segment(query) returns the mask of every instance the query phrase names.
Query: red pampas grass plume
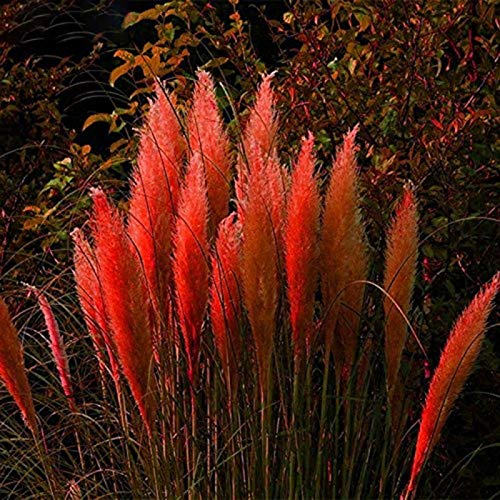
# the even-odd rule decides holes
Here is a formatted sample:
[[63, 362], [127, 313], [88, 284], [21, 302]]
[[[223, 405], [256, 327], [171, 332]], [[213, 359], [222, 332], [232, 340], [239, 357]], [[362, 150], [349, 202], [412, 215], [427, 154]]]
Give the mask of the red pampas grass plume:
[[310, 349], [313, 324], [315, 294], [318, 283], [318, 251], [320, 200], [316, 179], [314, 175], [314, 165], [315, 159], [313, 151], [314, 141], [313, 135], [309, 134], [308, 138], [303, 140], [301, 150], [291, 178], [291, 186], [287, 201], [287, 213], [284, 234], [284, 247], [288, 297], [290, 306], [290, 315], [296, 364], [301, 365]]
[[364, 230], [359, 211], [359, 196], [357, 190], [357, 173], [356, 154], [358, 149], [355, 143], [358, 128], [357, 126], [344, 137], [343, 145], [338, 149], [326, 196], [324, 211], [321, 248], [322, 278], [321, 284], [325, 310], [324, 324], [327, 352], [331, 349], [336, 364], [337, 376], [341, 375], [345, 380], [349, 376], [354, 360], [358, 342], [358, 329], [364, 292], [364, 285], [351, 283], [367, 279], [368, 258]]
[[215, 249], [212, 259], [212, 280], [210, 292], [211, 318], [212, 327], [223, 370], [225, 376], [230, 402], [235, 399], [238, 383], [238, 370], [242, 346], [239, 325], [241, 321], [240, 272], [241, 227], [233, 214], [223, 220], [219, 225]]
[[96, 189], [91, 193], [94, 205], [93, 216], [93, 234], [96, 259], [103, 291], [106, 312], [109, 318], [113, 342], [116, 348], [121, 366], [148, 432], [151, 436], [155, 413], [154, 384], [152, 368], [153, 353], [152, 348], [152, 331], [149, 323], [148, 306], [148, 296], [142, 273], [126, 234], [122, 218], [111, 205], [102, 190]]
[[[384, 289], [391, 297], [384, 297], [385, 329], [385, 349], [387, 372], [387, 385], [389, 402], [392, 410], [397, 412], [395, 399], [400, 392], [400, 387], [403, 383], [399, 373], [402, 352], [406, 341], [407, 333], [406, 317], [408, 316], [414, 287], [416, 270], [418, 239], [418, 217], [415, 197], [411, 187], [406, 187], [401, 201], [397, 207], [395, 215], [388, 233], [388, 239], [385, 257]], [[393, 301], [400, 307], [401, 312], [396, 308]]]
[[119, 376], [119, 368], [109, 331], [109, 322], [106, 314], [103, 293], [94, 252], [82, 231], [76, 228], [72, 233], [74, 244], [74, 274], [77, 287], [77, 293], [82, 310], [85, 322], [95, 348], [98, 360], [101, 376], [104, 376], [106, 364], [104, 353], [108, 354], [111, 372], [116, 389], [120, 394]]
[[173, 216], [178, 202], [179, 183], [183, 151], [183, 142], [178, 118], [175, 113], [173, 97], [167, 96], [161, 87], [157, 84], [156, 93], [157, 98], [151, 105], [145, 126], [142, 130], [137, 165], [133, 172], [127, 230], [128, 234], [142, 266], [153, 305], [158, 316], [164, 317], [167, 309], [167, 287], [170, 271], [171, 232]]
[[222, 117], [217, 104], [213, 79], [207, 71], [198, 71], [197, 76], [198, 80], [195, 87], [192, 104], [188, 117], [188, 132], [190, 149], [192, 154], [199, 153], [205, 169], [210, 215], [211, 228], [214, 232], [219, 222], [227, 215], [228, 209], [231, 174], [231, 161], [229, 140], [224, 128]]
[[50, 339], [50, 345], [55, 361], [62, 387], [70, 408], [74, 412], [76, 412], [76, 408], [67, 357], [64, 343], [60, 333], [58, 325], [49, 302], [43, 292], [31, 286], [31, 291], [33, 291], [37, 299], [45, 320]]
[[7, 306], [0, 296], [0, 378], [3, 382], [16, 403], [21, 413], [26, 424], [34, 435], [38, 435], [38, 429], [32, 397], [31, 390], [28, 381], [24, 365], [23, 352], [17, 333], [10, 316]]
[[284, 193], [278, 181], [279, 174], [272, 164], [266, 161], [255, 143], [250, 143], [250, 152], [254, 162], [250, 169], [246, 196], [240, 204], [239, 211], [242, 215], [242, 278], [244, 303], [247, 311], [255, 344], [261, 395], [264, 398], [268, 388], [272, 352], [280, 285], [279, 272], [280, 233], [283, 222]]
[[186, 350], [188, 366], [188, 376], [192, 386], [195, 386], [199, 357], [201, 329], [208, 300], [209, 275], [207, 258], [209, 254], [208, 245], [208, 205], [205, 176], [202, 159], [196, 152], [191, 158], [182, 190], [177, 218], [175, 227], [173, 273], [176, 292], [176, 302], [179, 319], [180, 327]]
[[424, 464], [438, 441], [442, 429], [453, 405], [473, 368], [474, 363], [479, 353], [486, 330], [486, 322], [493, 305], [494, 298], [500, 287], [500, 273], [497, 273], [493, 279], [478, 293], [456, 322], [443, 351], [437, 368], [431, 381], [425, 404], [423, 409], [411, 474], [406, 497], [415, 489], [417, 478]]

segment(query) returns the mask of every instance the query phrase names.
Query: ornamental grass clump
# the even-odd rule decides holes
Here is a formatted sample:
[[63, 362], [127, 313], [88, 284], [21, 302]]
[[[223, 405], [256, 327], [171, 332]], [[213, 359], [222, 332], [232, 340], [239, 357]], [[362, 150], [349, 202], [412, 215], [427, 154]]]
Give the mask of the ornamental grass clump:
[[[53, 308], [62, 316], [56, 318], [44, 292], [35, 291], [46, 322], [36, 328], [23, 327], [29, 362], [26, 369], [21, 344], [4, 302], [0, 299], [0, 376], [23, 418], [8, 417], [5, 427], [10, 447], [24, 459], [0, 479], [0, 491], [11, 489], [22, 496], [102, 496], [173, 497], [352, 498], [415, 496], [418, 479], [422, 494], [429, 492], [423, 469], [442, 433], [447, 418], [477, 358], [500, 281], [499, 274], [484, 287], [456, 322], [433, 375], [420, 422], [418, 401], [423, 398], [425, 352], [414, 312], [419, 278], [418, 191], [408, 183], [402, 187], [393, 218], [379, 236], [386, 246], [378, 263], [361, 196], [364, 179], [358, 165], [358, 126], [346, 133], [327, 172], [317, 158], [313, 133], [306, 133], [288, 166], [283, 162], [277, 103], [270, 74], [263, 78], [239, 138], [227, 129], [217, 104], [214, 79], [205, 71], [198, 72], [191, 103], [181, 107], [160, 83], [140, 133], [138, 157], [131, 173], [129, 198], [118, 206], [103, 188], [92, 188], [89, 224], [72, 232], [76, 293], [70, 307]], [[45, 354], [42, 334], [48, 328], [60, 383], [50, 385], [51, 356]], [[21, 440], [16, 438], [23, 420], [34, 436]], [[440, 325], [435, 334], [442, 339], [447, 325]], [[68, 404], [57, 406], [55, 394]]]

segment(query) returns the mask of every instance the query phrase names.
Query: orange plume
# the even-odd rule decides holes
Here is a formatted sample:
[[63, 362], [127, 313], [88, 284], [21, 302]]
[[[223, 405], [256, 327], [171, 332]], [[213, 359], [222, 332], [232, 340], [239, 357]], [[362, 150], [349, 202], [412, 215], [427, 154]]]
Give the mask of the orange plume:
[[231, 164], [229, 140], [224, 128], [222, 117], [217, 105], [213, 79], [208, 72], [200, 70], [197, 74], [198, 80], [194, 90], [193, 101], [188, 117], [188, 127], [189, 143], [192, 154], [198, 153], [202, 159], [205, 169], [211, 226], [214, 231], [220, 221], [227, 215], [228, 209], [231, 174]]
[[149, 323], [148, 306], [148, 296], [142, 273], [126, 234], [122, 218], [110, 204], [105, 194], [100, 190], [93, 190], [92, 197], [94, 205], [93, 220], [93, 234], [95, 246], [95, 253], [103, 291], [106, 311], [109, 317], [113, 340], [123, 371], [148, 431], [151, 435], [155, 412], [152, 364], [153, 357], [152, 344], [152, 331]]
[[493, 279], [478, 293], [456, 322], [443, 351], [437, 368], [431, 381], [422, 415], [407, 493], [412, 492], [415, 487], [418, 475], [438, 440], [442, 429], [455, 401], [460, 393], [478, 355], [485, 335], [487, 318], [493, 306], [493, 301], [500, 286], [500, 273], [497, 273]]
[[208, 244], [208, 203], [205, 177], [202, 159], [196, 152], [191, 158], [181, 195], [174, 237], [174, 253], [173, 270], [177, 307], [181, 331], [184, 340], [188, 364], [188, 373], [190, 381], [193, 385], [196, 379], [200, 346], [200, 339], [203, 320], [208, 300], [209, 277], [207, 260], [209, 255]]
[[318, 251], [320, 199], [316, 180], [314, 174], [314, 163], [315, 159], [313, 151], [314, 141], [313, 135], [309, 134], [308, 138], [303, 140], [301, 151], [292, 175], [291, 186], [287, 202], [287, 214], [284, 235], [285, 263], [287, 282], [288, 297], [290, 305], [290, 315], [296, 361], [301, 362], [310, 348], [312, 331], [315, 294], [318, 283]]
[[326, 196], [323, 221], [321, 250], [322, 274], [322, 289], [325, 310], [324, 325], [327, 347], [332, 350], [338, 375], [348, 377], [353, 364], [358, 342], [358, 328], [365, 285], [351, 283], [360, 280], [367, 280], [368, 258], [364, 230], [359, 211], [359, 197], [357, 191], [357, 172], [356, 157], [357, 148], [355, 141], [358, 128], [357, 126], [346, 135], [342, 146], [338, 149]]
[[238, 383], [238, 369], [241, 351], [241, 340], [239, 326], [241, 319], [240, 278], [239, 274], [240, 268], [241, 227], [233, 214], [223, 220], [219, 225], [218, 234], [212, 259], [212, 282], [210, 294], [211, 308], [211, 320], [216, 346], [219, 352], [226, 380], [230, 401], [234, 400]]
[[153, 306], [160, 315], [165, 316], [167, 308], [167, 290], [170, 273], [170, 256], [172, 219], [177, 206], [183, 147], [179, 121], [175, 113], [173, 97], [167, 96], [159, 84], [156, 89], [157, 98], [151, 105], [145, 126], [142, 130], [137, 163], [133, 173], [127, 231], [144, 273]]
[[119, 368], [109, 331], [109, 321], [106, 314], [103, 293], [94, 252], [89, 243], [80, 229], [75, 229], [72, 233], [74, 244], [74, 274], [77, 287], [77, 293], [83, 313], [85, 322], [95, 348], [101, 373], [103, 376], [105, 364], [104, 352], [108, 352], [111, 372], [117, 391], [120, 392], [119, 379]]
[[395, 409], [394, 396], [400, 392], [396, 386], [402, 384], [399, 373], [402, 352], [405, 344], [407, 333], [407, 324], [405, 319], [395, 307], [391, 298], [397, 303], [404, 315], [408, 316], [414, 287], [417, 258], [418, 234], [418, 218], [414, 194], [411, 188], [407, 187], [397, 208], [394, 219], [388, 232], [388, 238], [385, 261], [384, 289], [391, 297], [384, 297], [385, 327], [385, 348], [387, 372], [387, 384], [389, 401], [392, 409]]
[[23, 352], [16, 330], [13, 324], [6, 305], [0, 296], [0, 378], [15, 401], [21, 413], [26, 424], [34, 435], [38, 435], [38, 427], [31, 392], [24, 365]]
[[265, 157], [270, 156], [275, 148], [276, 133], [278, 129], [278, 122], [275, 108], [277, 99], [271, 85], [273, 74], [263, 76], [262, 82], [259, 86], [254, 105], [251, 110], [244, 132], [244, 143], [245, 153], [248, 154], [251, 141], [256, 144], [260, 154]]
[[240, 204], [239, 211], [242, 215], [242, 273], [243, 295], [255, 343], [258, 366], [261, 396], [267, 391], [268, 385], [280, 284], [279, 275], [280, 234], [283, 223], [284, 192], [281, 186], [279, 173], [274, 162], [265, 160], [256, 143], [250, 143], [250, 155], [253, 160], [250, 170], [245, 198]]

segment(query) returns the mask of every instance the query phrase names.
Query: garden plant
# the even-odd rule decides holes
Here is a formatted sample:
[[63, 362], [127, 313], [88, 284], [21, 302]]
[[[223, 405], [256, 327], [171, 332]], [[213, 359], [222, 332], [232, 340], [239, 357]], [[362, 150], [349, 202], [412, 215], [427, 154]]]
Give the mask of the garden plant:
[[[98, 497], [189, 498], [348, 498], [417, 497], [445, 423], [479, 355], [500, 281], [499, 273], [489, 278], [456, 320], [452, 329], [435, 322], [433, 335], [448, 338], [436, 365], [432, 365], [418, 329], [411, 320], [424, 243], [435, 234], [419, 227], [419, 190], [410, 182], [400, 183], [391, 221], [381, 230], [386, 245], [381, 262], [374, 251], [367, 218], [362, 209], [358, 159], [365, 153], [357, 144], [358, 125], [345, 132], [327, 169], [318, 169], [315, 134], [308, 133], [290, 151], [281, 130], [286, 116], [277, 112], [272, 74], [263, 75], [247, 116], [235, 113], [236, 133], [229, 133], [218, 105], [215, 80], [206, 70], [198, 71], [192, 97], [183, 102], [156, 77], [154, 98], [139, 133], [138, 151], [126, 200], [98, 185], [91, 188], [88, 220], [72, 233], [72, 280], [66, 300], [80, 308], [68, 307], [52, 286], [26, 288], [38, 304], [50, 342], [48, 350], [39, 332], [22, 326], [0, 298], [0, 378], [13, 399], [2, 396], [0, 405], [16, 404], [18, 409], [1, 426], [14, 463], [0, 482], [0, 487], [30, 497], [93, 498]], [[24, 355], [20, 336], [38, 347]], [[419, 379], [430, 370], [428, 389], [424, 391]], [[70, 317], [62, 330], [58, 316]]]

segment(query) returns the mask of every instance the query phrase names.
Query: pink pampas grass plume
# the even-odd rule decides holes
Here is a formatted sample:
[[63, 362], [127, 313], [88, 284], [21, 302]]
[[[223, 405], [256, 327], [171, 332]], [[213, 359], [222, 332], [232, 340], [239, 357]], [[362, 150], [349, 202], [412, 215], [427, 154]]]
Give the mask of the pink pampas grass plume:
[[478, 293], [456, 322], [443, 351], [437, 368], [431, 381], [425, 404], [423, 410], [409, 484], [407, 490], [407, 496], [414, 490], [419, 473], [438, 440], [442, 429], [453, 405], [473, 368], [474, 363], [479, 353], [486, 330], [486, 322], [493, 305], [493, 301], [500, 286], [500, 273], [497, 273], [493, 279]]
[[266, 157], [270, 155], [275, 148], [275, 140], [278, 127], [278, 122], [275, 108], [277, 99], [271, 85], [273, 74], [264, 75], [258, 89], [255, 103], [251, 110], [244, 132], [244, 143], [245, 153], [248, 155], [249, 143], [254, 142], [262, 154]]
[[200, 339], [203, 320], [208, 300], [209, 275], [208, 270], [208, 203], [204, 170], [201, 156], [196, 152], [191, 158], [181, 194], [179, 208], [175, 226], [174, 243], [173, 275], [176, 292], [176, 301], [181, 331], [185, 346], [188, 364], [188, 374], [190, 382], [195, 385], [199, 359]]
[[224, 128], [222, 117], [217, 104], [213, 79], [207, 71], [198, 71], [197, 76], [198, 80], [195, 87], [192, 104], [188, 117], [188, 133], [190, 149], [192, 154], [199, 153], [205, 169], [211, 226], [213, 233], [221, 220], [227, 215], [228, 209], [231, 174], [231, 161], [229, 140]]
[[244, 303], [247, 310], [256, 349], [260, 388], [262, 398], [267, 393], [269, 377], [280, 285], [279, 274], [280, 234], [283, 221], [284, 193], [280, 183], [278, 170], [264, 158], [256, 143], [250, 143], [250, 153], [254, 161], [250, 170], [245, 198], [240, 203], [239, 212], [242, 218], [242, 265], [241, 269]]
[[99, 364], [101, 375], [104, 375], [106, 363], [104, 353], [107, 352], [112, 376], [118, 393], [120, 392], [119, 378], [120, 378], [118, 362], [116, 358], [114, 345], [109, 332], [109, 321], [105, 310], [104, 297], [94, 252], [81, 229], [75, 229], [72, 233], [74, 244], [74, 274], [77, 287], [77, 293], [86, 325], [95, 348]]
[[[258, 90], [255, 103], [248, 118], [243, 136], [243, 142], [237, 165], [237, 179], [235, 183], [236, 196], [239, 202], [238, 207], [240, 220], [242, 221], [244, 205], [247, 194], [248, 178], [252, 170], [257, 175], [265, 175], [269, 172], [264, 172], [263, 168], [274, 170], [269, 177], [269, 181], [277, 184], [272, 189], [286, 194], [289, 183], [289, 178], [287, 173], [280, 164], [275, 146], [278, 123], [277, 114], [275, 109], [276, 97], [271, 86], [272, 75], [263, 76], [263, 80]], [[275, 217], [274, 224], [279, 221]], [[278, 234], [278, 226], [275, 226]]]
[[56, 364], [63, 391], [68, 401], [69, 406], [72, 411], [76, 413], [76, 408], [73, 389], [71, 379], [65, 347], [60, 331], [51, 306], [43, 292], [33, 287], [29, 288], [35, 294], [44, 317], [50, 339], [50, 345]]
[[225, 377], [230, 401], [234, 400], [238, 384], [238, 370], [242, 346], [239, 327], [241, 319], [240, 276], [240, 267], [241, 227], [233, 214], [222, 220], [219, 226], [215, 249], [212, 259], [212, 280], [210, 292], [211, 319], [215, 342], [221, 361]]
[[171, 231], [174, 214], [177, 206], [183, 150], [183, 142], [179, 122], [174, 109], [175, 102], [172, 96], [168, 96], [158, 84], [156, 90], [156, 99], [151, 105], [141, 136], [137, 165], [133, 172], [127, 232], [143, 269], [149, 293], [156, 311], [161, 317], [166, 314], [167, 291], [170, 272]]
[[[402, 352], [406, 341], [407, 333], [407, 324], [405, 318], [409, 313], [415, 280], [417, 258], [418, 236], [418, 218], [414, 193], [410, 187], [406, 187], [402, 199], [396, 209], [396, 213], [388, 232], [388, 238], [385, 261], [384, 289], [391, 296], [384, 298], [385, 326], [385, 348], [387, 372], [387, 383], [388, 395], [391, 409], [395, 409], [395, 396], [400, 393], [398, 386], [402, 384], [399, 372]], [[398, 304], [404, 316], [396, 309], [391, 298]]]
[[315, 159], [313, 151], [314, 141], [313, 135], [309, 134], [308, 138], [303, 140], [300, 153], [292, 175], [291, 186], [287, 201], [287, 212], [284, 235], [285, 264], [287, 279], [287, 285], [294, 350], [296, 362], [301, 365], [310, 348], [313, 322], [315, 294], [318, 283], [318, 252], [320, 200], [316, 179], [314, 175], [314, 165]]
[[148, 296], [142, 273], [126, 234], [122, 219], [115, 208], [111, 206], [102, 190], [96, 189], [91, 193], [94, 205], [93, 218], [93, 234], [96, 259], [103, 291], [106, 312], [109, 318], [113, 342], [116, 347], [120, 363], [149, 434], [151, 434], [155, 415], [154, 382], [152, 368], [153, 353], [152, 348], [152, 331], [149, 323], [148, 306]]
[[3, 299], [0, 296], [0, 378], [3, 382], [16, 403], [21, 413], [26, 424], [34, 435], [38, 435], [38, 429], [32, 397], [31, 391], [24, 366], [23, 353], [22, 347], [18, 337], [17, 332], [13, 324], [7, 307]]
[[323, 221], [321, 249], [322, 277], [321, 283], [325, 309], [324, 325], [327, 348], [332, 350], [338, 374], [343, 374], [344, 379], [348, 377], [353, 364], [358, 342], [358, 328], [365, 285], [351, 283], [360, 280], [366, 280], [367, 275], [368, 261], [364, 230], [359, 211], [359, 196], [357, 190], [357, 173], [356, 154], [358, 149], [355, 143], [358, 126], [345, 135], [343, 145], [338, 149], [326, 196]]

